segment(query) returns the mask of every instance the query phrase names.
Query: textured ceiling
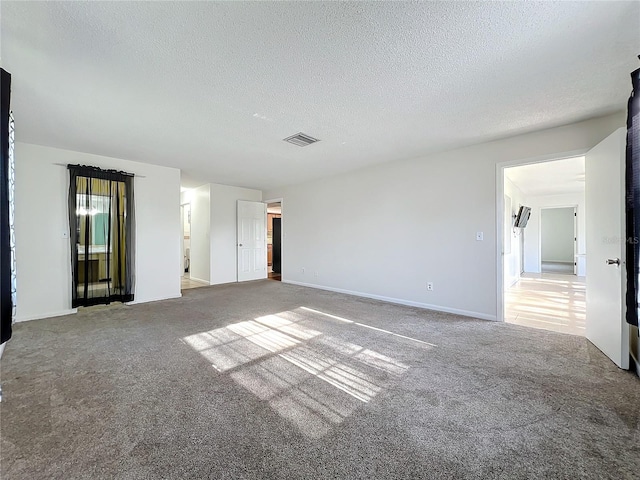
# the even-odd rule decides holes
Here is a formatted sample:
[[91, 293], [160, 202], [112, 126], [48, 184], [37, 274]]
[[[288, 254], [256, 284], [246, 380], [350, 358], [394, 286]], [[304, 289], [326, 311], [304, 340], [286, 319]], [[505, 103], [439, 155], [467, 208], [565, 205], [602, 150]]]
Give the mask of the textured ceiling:
[[[416, 3], [302, 2], [1, 2], [1, 62], [14, 76], [12, 105], [16, 116], [17, 140], [180, 168], [187, 186], [208, 181], [263, 189], [303, 181], [379, 163], [559, 125], [624, 109], [630, 89], [629, 73], [638, 66], [636, 55], [640, 50], [640, 2], [420, 2]], [[322, 140], [303, 149], [281, 140], [300, 131]]]
[[585, 188], [585, 156], [515, 167], [505, 169], [505, 176], [510, 180], [526, 195], [545, 195], [584, 192]]

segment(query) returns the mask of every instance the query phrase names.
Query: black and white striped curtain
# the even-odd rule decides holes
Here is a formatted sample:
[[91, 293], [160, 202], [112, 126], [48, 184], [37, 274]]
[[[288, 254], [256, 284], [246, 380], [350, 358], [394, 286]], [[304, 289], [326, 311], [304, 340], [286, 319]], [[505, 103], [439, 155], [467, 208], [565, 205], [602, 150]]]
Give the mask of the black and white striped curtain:
[[626, 250], [627, 296], [626, 300], [627, 310], [626, 318], [629, 324], [638, 326], [638, 301], [640, 273], [640, 68], [631, 74], [633, 89], [628, 104], [627, 129], [626, 164], [626, 235], [627, 239]]
[[0, 91], [1, 95], [0, 110], [0, 248], [0, 344], [6, 342], [12, 336], [12, 324], [15, 312], [15, 246], [13, 230], [14, 181], [13, 134], [13, 121], [10, 109], [11, 75], [3, 69], [0, 69]]
[[16, 302], [17, 279], [16, 260], [15, 227], [15, 162], [14, 151], [15, 133], [13, 113], [9, 112], [9, 152], [8, 157], [9, 163], [8, 176], [9, 212], [9, 239], [10, 253], [11, 279], [10, 283], [11, 287], [12, 319], [15, 320], [17, 303]]

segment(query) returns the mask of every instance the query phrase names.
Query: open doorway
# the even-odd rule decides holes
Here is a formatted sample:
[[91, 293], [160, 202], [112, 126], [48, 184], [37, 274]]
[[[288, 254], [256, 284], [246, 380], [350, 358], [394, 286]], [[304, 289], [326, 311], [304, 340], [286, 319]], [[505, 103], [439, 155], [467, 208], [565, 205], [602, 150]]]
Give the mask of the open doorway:
[[181, 290], [191, 288], [190, 274], [191, 228], [191, 207], [190, 203], [181, 204], [181, 228], [182, 232], [181, 241]]
[[267, 202], [267, 258], [268, 278], [274, 280], [281, 281], [282, 273], [282, 203], [281, 201]]
[[182, 276], [189, 278], [190, 268], [190, 245], [191, 227], [190, 229], [191, 221], [191, 211], [190, 204], [189, 203], [181, 205], [182, 234], [182, 255], [183, 259], [182, 266]]
[[571, 207], [545, 207], [541, 208], [540, 228], [541, 272], [575, 275], [577, 268], [576, 253], [577, 231], [577, 206]]
[[181, 204], [181, 271], [181, 290], [206, 286], [207, 284], [195, 279], [191, 278], [192, 227], [192, 205], [189, 200], [188, 190], [183, 196], [183, 201]]
[[[503, 250], [504, 272], [503, 310], [505, 322], [531, 327], [585, 336], [586, 302], [585, 175], [585, 157], [581, 156], [525, 165], [504, 168]], [[527, 207], [531, 209], [528, 221], [520, 222], [519, 216]]]
[[[498, 320], [516, 323], [530, 314], [535, 325], [528, 325], [560, 332], [583, 335], [621, 369], [629, 369], [630, 344], [630, 328], [625, 318], [626, 280], [625, 262], [627, 246], [625, 208], [625, 145], [627, 130], [621, 126], [593, 147], [575, 152], [562, 158], [567, 168], [541, 177], [537, 171], [514, 168], [552, 164], [554, 159], [547, 156], [525, 161], [521, 160], [499, 163], [496, 167], [496, 252], [498, 260], [496, 309]], [[529, 269], [535, 266], [536, 253], [531, 244], [537, 237], [529, 227], [540, 219], [536, 212], [542, 207], [565, 206], [577, 203], [577, 232], [576, 275], [539, 274], [529, 274]], [[539, 285], [540, 296], [537, 300], [535, 289], [529, 289], [529, 297], [518, 303], [523, 315], [509, 318], [509, 304], [505, 300], [514, 288], [507, 282], [505, 270], [510, 262], [504, 235], [513, 228], [511, 235], [524, 234], [525, 272], [515, 282], [519, 285], [526, 275], [541, 278]], [[509, 186], [516, 186], [533, 211], [527, 228], [518, 228], [512, 218], [513, 212], [505, 213], [505, 200]], [[556, 190], [545, 194], [555, 197], [556, 205], [536, 205], [520, 183], [517, 172], [523, 178], [536, 181], [537, 186]], [[577, 196], [578, 201], [571, 201], [566, 198], [572, 194]], [[576, 188], [575, 192], [561, 193], [572, 187]], [[557, 278], [543, 278], [550, 275]]]

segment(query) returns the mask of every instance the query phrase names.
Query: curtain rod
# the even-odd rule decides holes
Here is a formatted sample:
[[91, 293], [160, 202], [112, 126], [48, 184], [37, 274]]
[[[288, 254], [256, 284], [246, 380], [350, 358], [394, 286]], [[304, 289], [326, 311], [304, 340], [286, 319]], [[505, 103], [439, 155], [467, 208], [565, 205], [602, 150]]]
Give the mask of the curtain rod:
[[[98, 167], [87, 166], [85, 167], [91, 168], [95, 168], [99, 170], [114, 172], [125, 175], [140, 178], [146, 178], [146, 176], [137, 174], [124, 172], [115, 170], [107, 170], [101, 169]], [[54, 165], [61, 166], [67, 168], [72, 164], [57, 163], [53, 163]], [[80, 166], [84, 166], [82, 165], [77, 165]]]

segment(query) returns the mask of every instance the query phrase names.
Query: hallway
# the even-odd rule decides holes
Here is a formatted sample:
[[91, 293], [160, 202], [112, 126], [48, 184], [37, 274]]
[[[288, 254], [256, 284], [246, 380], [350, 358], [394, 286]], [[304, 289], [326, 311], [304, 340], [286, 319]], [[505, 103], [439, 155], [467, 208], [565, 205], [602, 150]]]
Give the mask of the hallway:
[[200, 281], [191, 279], [187, 274], [184, 274], [186, 275], [181, 277], [181, 290], [196, 288], [207, 286], [209, 286], [208, 284]]
[[583, 336], [585, 335], [586, 293], [585, 277], [578, 277], [573, 275], [551, 274], [524, 274], [519, 281], [505, 292], [505, 322], [530, 327]]

